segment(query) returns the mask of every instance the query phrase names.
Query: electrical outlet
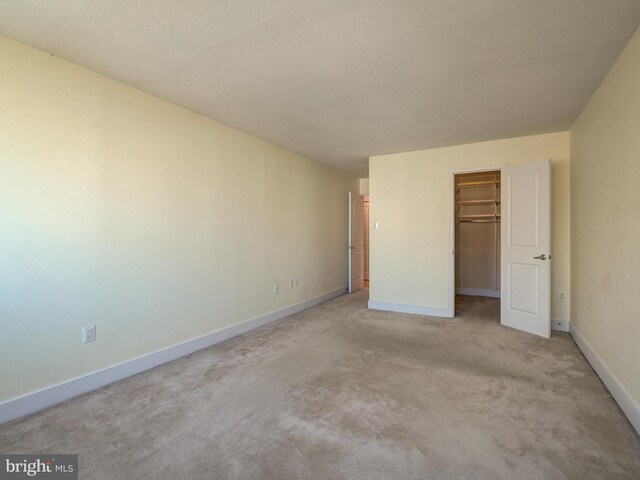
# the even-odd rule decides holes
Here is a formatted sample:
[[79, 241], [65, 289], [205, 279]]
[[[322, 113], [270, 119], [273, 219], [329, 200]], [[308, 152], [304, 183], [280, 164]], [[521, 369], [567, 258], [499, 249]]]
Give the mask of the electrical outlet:
[[553, 320], [552, 323], [552, 330], [554, 330], [564, 332], [569, 332], [570, 330], [568, 321], [560, 320]]
[[82, 341], [84, 344], [96, 341], [96, 327], [97, 326], [94, 325], [90, 326], [86, 326], [82, 328]]
[[567, 300], [567, 293], [564, 291], [558, 291], [557, 294], [557, 300], [560, 302], [566, 302]]
[[298, 287], [299, 283], [299, 279], [297, 278], [295, 278], [294, 281], [294, 287]]
[[279, 286], [278, 284], [274, 284], [273, 287], [273, 292], [274, 294], [278, 294], [279, 292]]
[[291, 277], [289, 284], [290, 284], [290, 288], [293, 288], [295, 285], [295, 280], [292, 278]]

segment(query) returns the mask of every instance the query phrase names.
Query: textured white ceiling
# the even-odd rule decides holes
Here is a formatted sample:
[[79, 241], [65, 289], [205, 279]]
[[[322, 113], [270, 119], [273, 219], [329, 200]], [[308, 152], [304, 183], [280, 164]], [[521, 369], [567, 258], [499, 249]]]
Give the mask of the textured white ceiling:
[[374, 155], [568, 129], [640, 22], [640, 0], [219, 0], [50, 0], [0, 0], [0, 33], [119, 80], [298, 153], [366, 177], [368, 156]]

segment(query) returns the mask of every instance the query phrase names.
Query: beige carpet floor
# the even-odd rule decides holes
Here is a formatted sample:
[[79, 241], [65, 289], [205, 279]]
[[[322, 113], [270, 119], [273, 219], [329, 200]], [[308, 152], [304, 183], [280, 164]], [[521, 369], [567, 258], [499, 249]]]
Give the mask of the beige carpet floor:
[[366, 310], [367, 291], [346, 295], [250, 333], [0, 427], [0, 453], [80, 453], [80, 479], [386, 479], [640, 479], [640, 439], [567, 334], [555, 333], [549, 341], [498, 325], [498, 301], [466, 296], [459, 304], [460, 315], [453, 320]]

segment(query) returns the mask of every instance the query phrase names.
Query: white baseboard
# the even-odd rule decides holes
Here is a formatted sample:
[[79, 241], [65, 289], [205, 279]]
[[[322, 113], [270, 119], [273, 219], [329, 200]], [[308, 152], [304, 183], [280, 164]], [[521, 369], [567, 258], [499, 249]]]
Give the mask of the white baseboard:
[[341, 288], [312, 298], [302, 302], [213, 332], [97, 371], [33, 392], [0, 403], [0, 424], [16, 419], [62, 402], [66, 400], [171, 361], [260, 327], [346, 293], [347, 288]]
[[389, 311], [403, 313], [452, 318], [453, 315], [449, 308], [438, 307], [422, 306], [376, 301], [368, 301], [368, 308], [371, 309]]
[[552, 320], [551, 323], [551, 329], [557, 331], [566, 332], [570, 332], [570, 322], [565, 320]]
[[500, 291], [498, 290], [487, 289], [467, 288], [458, 288], [455, 293], [462, 295], [479, 296], [496, 298], [500, 298]]
[[633, 398], [623, 385], [610, 370], [602, 359], [578, 331], [572, 323], [570, 327], [570, 332], [575, 342], [586, 358], [610, 392], [637, 432], [640, 434], [640, 406]]

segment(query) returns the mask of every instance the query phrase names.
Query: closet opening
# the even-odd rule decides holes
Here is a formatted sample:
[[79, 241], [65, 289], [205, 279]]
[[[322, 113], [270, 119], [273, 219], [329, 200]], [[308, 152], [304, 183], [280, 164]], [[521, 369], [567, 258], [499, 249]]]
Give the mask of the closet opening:
[[470, 305], [484, 299], [479, 297], [500, 299], [500, 206], [500, 170], [493, 170], [454, 174], [455, 202], [455, 270], [455, 310], [456, 314]]
[[369, 216], [369, 195], [364, 195], [363, 200], [363, 210], [364, 232], [364, 287], [369, 289]]

